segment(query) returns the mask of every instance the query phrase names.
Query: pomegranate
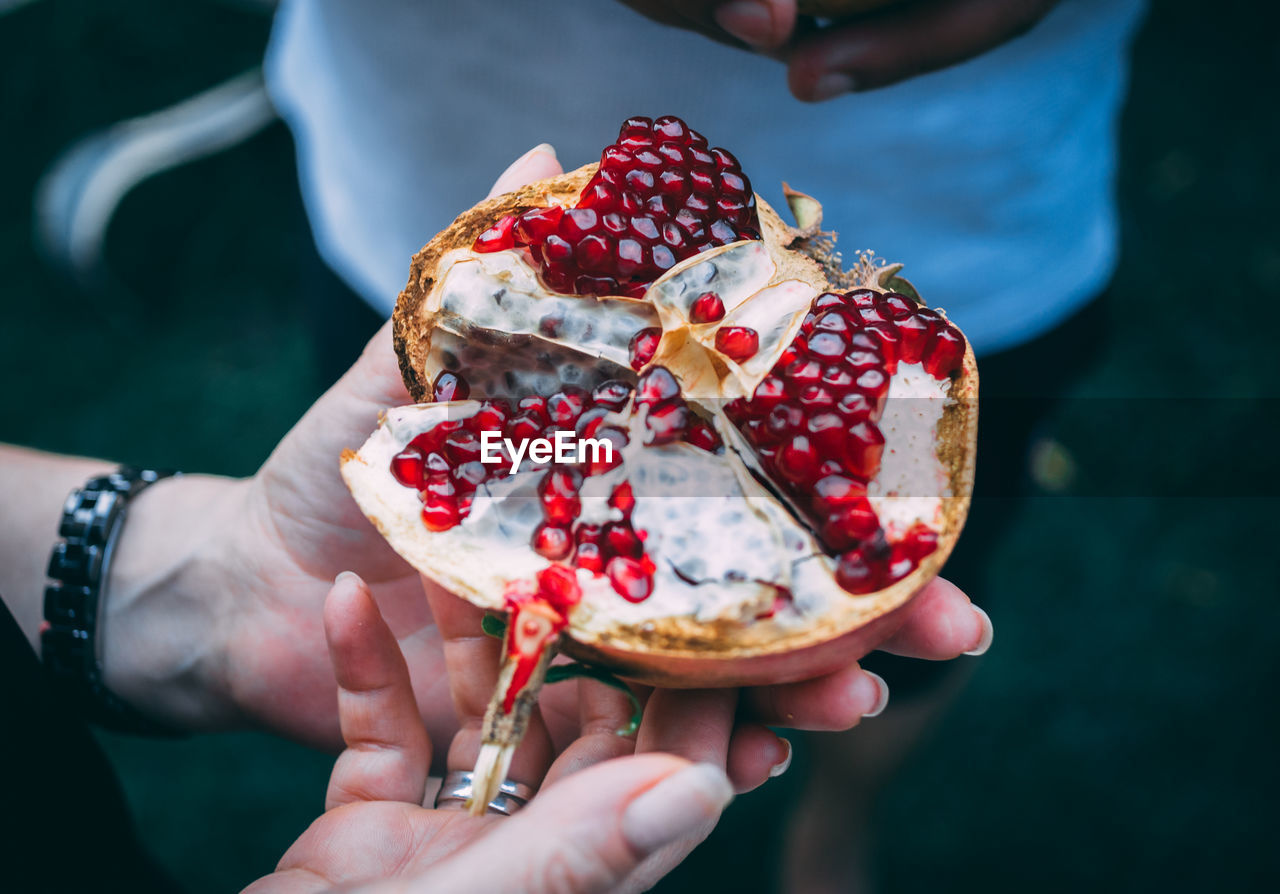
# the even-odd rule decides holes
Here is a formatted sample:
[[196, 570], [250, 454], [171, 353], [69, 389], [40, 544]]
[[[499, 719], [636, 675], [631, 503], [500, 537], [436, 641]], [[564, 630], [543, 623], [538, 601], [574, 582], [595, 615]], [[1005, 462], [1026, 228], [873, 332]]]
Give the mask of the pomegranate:
[[[745, 685], [801, 679], [836, 669], [856, 650], [870, 648], [896, 624], [895, 613], [938, 572], [962, 527], [973, 482], [977, 370], [964, 334], [940, 311], [926, 307], [898, 270], [867, 253], [843, 271], [815, 199], [786, 189], [797, 227], [789, 226], [758, 196], [722, 200], [746, 175], [677, 118], [629, 119], [600, 162], [483, 202], [463, 214], [417, 254], [394, 316], [394, 345], [408, 391], [419, 404], [390, 410], [361, 451], [344, 453], [342, 472], [360, 507], [408, 562], [474, 604], [513, 616], [504, 636], [511, 656], [534, 640], [641, 682], [670, 686]], [[697, 226], [722, 235], [681, 247], [671, 263], [619, 263], [625, 233], [600, 224], [613, 191], [633, 191], [661, 241], [670, 196], [710, 195], [719, 189]], [[488, 719], [484, 778], [503, 773], [511, 751], [511, 708], [541, 684], [545, 660], [506, 667]]]

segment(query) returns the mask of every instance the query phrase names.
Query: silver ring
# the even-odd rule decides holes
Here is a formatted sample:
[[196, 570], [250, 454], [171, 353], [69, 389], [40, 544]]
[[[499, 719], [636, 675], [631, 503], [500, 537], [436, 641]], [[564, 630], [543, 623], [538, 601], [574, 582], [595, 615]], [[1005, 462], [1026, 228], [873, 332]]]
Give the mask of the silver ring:
[[[473, 790], [473, 772], [456, 770], [448, 773], [444, 778], [434, 802], [435, 807], [460, 806], [470, 800]], [[509, 816], [527, 804], [534, 794], [534, 789], [527, 785], [506, 780], [501, 785], [497, 794], [488, 805], [488, 812], [501, 814]]]

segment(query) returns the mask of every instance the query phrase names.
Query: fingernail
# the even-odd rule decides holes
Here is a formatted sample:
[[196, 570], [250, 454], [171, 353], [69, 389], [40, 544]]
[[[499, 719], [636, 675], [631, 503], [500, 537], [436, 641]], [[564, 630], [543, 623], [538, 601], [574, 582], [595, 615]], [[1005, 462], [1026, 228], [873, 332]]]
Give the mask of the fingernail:
[[339, 573], [334, 580], [335, 585], [351, 582], [358, 584], [362, 582], [361, 578], [354, 572], [347, 570]]
[[554, 159], [558, 158], [556, 151], [553, 145], [544, 142], [537, 145], [524, 154], [519, 161], [524, 161], [539, 153], [543, 153]]
[[623, 813], [621, 824], [623, 835], [639, 853], [649, 854], [677, 840], [700, 831], [715, 820], [733, 798], [733, 787], [723, 770], [713, 764], [699, 763], [686, 768], [666, 778], [631, 801]]
[[823, 101], [852, 91], [857, 87], [854, 78], [847, 74], [838, 72], [828, 72], [817, 79], [811, 92], [814, 101]]
[[769, 774], [769, 778], [774, 778], [784, 774], [791, 764], [793, 755], [793, 751], [791, 743], [786, 738], [778, 737], [779, 741], [785, 749], [785, 756], [781, 761], [771, 767]]
[[713, 16], [718, 25], [731, 35], [752, 46], [766, 46], [774, 44], [776, 40], [772, 15], [768, 4], [759, 0], [731, 0], [715, 8]]
[[973, 606], [973, 610], [980, 618], [982, 625], [982, 632], [978, 642], [974, 648], [963, 653], [968, 656], [980, 656], [986, 653], [993, 642], [994, 632], [992, 621], [986, 612], [977, 606]]
[[876, 673], [864, 670], [863, 673], [867, 676], [871, 678], [878, 688], [879, 692], [878, 700], [872, 710], [862, 715], [865, 718], [873, 718], [879, 716], [885, 709], [889, 701], [889, 688], [885, 680]]

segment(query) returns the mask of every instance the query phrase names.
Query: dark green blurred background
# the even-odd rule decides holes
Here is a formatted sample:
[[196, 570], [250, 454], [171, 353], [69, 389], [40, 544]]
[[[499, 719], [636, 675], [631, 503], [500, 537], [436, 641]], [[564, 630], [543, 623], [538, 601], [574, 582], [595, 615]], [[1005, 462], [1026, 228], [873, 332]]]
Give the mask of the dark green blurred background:
[[[1046, 489], [1026, 506], [1000, 552], [992, 591], [974, 597], [991, 606], [998, 637], [966, 690], [876, 807], [876, 877], [885, 890], [1280, 890], [1276, 697], [1280, 636], [1275, 473], [1268, 463], [1280, 441], [1276, 298], [1280, 298], [1280, 115], [1280, 33], [1270, 4], [1156, 2], [1136, 46], [1132, 91], [1124, 121], [1121, 190], [1124, 236], [1120, 273], [1105, 299], [1112, 330], [1104, 362], [1054, 415], [1037, 472]], [[65, 147], [92, 130], [178, 102], [259, 62], [270, 18], [252, 3], [39, 0], [0, 17], [0, 270], [3, 274], [0, 361], [5, 388], [0, 440], [183, 469], [249, 475], [345, 360], [318, 349], [309, 324], [314, 290], [326, 288], [300, 207], [289, 135], [279, 123], [234, 149], [148, 181], [127, 197], [111, 228], [106, 251], [110, 274], [97, 287], [76, 286], [41, 262], [31, 232], [36, 181]], [[235, 890], [266, 871], [320, 808], [330, 757], [256, 735], [238, 734], [162, 743], [103, 736], [152, 851], [195, 893]], [[718, 840], [672, 879], [669, 890], [754, 890], [768, 883], [777, 855], [767, 817], [795, 799], [796, 782], [787, 775], [735, 804]]]

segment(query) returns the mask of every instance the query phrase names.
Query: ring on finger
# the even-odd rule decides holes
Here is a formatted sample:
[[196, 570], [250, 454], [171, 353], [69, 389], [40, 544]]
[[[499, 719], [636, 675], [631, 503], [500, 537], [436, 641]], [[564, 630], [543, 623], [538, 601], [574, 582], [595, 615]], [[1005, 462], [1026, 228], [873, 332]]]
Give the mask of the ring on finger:
[[[435, 808], [460, 809], [471, 799], [473, 791], [473, 772], [468, 770], [455, 770], [446, 774], [434, 802]], [[534, 794], [534, 789], [527, 785], [507, 780], [500, 785], [498, 793], [488, 805], [488, 812], [509, 816], [527, 804]]]

